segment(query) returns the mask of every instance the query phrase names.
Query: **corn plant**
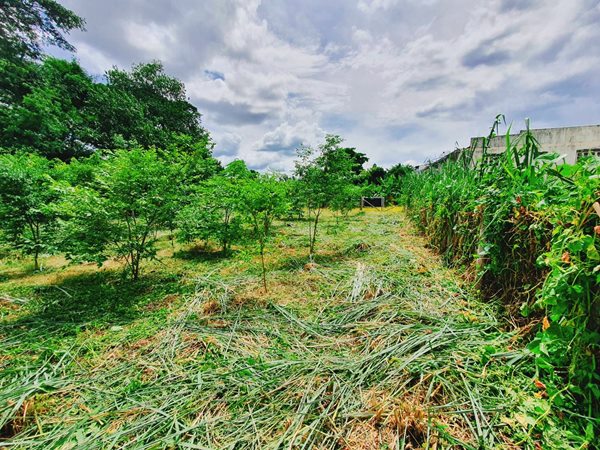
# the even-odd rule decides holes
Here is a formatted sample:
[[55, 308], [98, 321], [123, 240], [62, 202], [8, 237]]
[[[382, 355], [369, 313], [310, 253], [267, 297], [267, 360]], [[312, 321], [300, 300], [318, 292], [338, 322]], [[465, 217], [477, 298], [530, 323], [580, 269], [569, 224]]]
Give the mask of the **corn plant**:
[[483, 157], [478, 161], [473, 161], [473, 152], [467, 152], [456, 161], [451, 161], [421, 173], [409, 174], [403, 181], [401, 200], [413, 218], [448, 264], [465, 268], [476, 282], [485, 297], [500, 299], [509, 318], [517, 327], [530, 319], [537, 332], [528, 347], [535, 357], [537, 372], [547, 387], [551, 407], [564, 408], [586, 417], [594, 417], [600, 413], [600, 376], [597, 369], [600, 333], [599, 218], [591, 206], [600, 197], [599, 161], [591, 159], [574, 165], [565, 165], [557, 155], [543, 152], [529, 128], [516, 140], [511, 140], [510, 127], [506, 135], [506, 148], [503, 154], [491, 156], [488, 151], [489, 142], [496, 134], [504, 116], [497, 116], [488, 138], [483, 138]]

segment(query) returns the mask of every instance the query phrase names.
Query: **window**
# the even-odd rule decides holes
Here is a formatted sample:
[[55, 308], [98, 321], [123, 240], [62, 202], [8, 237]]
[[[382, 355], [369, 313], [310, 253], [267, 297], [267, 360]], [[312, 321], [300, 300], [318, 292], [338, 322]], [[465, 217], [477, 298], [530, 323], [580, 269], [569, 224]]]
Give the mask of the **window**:
[[588, 157], [594, 156], [600, 158], [600, 148], [593, 148], [589, 149], [583, 149], [577, 150], [577, 159], [578, 161], [583, 158]]

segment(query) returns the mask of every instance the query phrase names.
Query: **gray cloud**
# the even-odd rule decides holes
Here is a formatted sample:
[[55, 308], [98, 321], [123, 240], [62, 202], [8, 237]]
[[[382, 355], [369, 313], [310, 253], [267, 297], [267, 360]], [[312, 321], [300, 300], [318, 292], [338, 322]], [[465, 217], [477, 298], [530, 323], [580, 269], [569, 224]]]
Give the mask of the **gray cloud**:
[[541, 91], [543, 93], [549, 93], [557, 97], [565, 99], [567, 101], [571, 101], [576, 98], [598, 98], [600, 91], [600, 79], [591, 77], [584, 73], [573, 75], [559, 81], [552, 82], [544, 87]]
[[257, 125], [263, 123], [270, 115], [265, 112], [259, 112], [253, 111], [253, 106], [245, 103], [233, 103], [226, 101], [211, 101], [204, 99], [195, 100], [195, 102], [201, 110], [205, 111], [204, 115], [205, 119], [209, 119], [214, 122], [224, 125]]
[[[75, 43], [81, 52], [82, 43], [84, 52], [93, 49], [101, 53], [113, 64], [127, 67], [134, 63], [157, 59], [163, 60], [179, 77], [184, 77], [197, 70], [198, 64], [207, 60], [223, 47], [223, 37], [227, 29], [231, 25], [236, 6], [230, 1], [211, 0], [199, 2], [192, 0], [179, 0], [175, 2], [164, 0], [155, 1], [137, 0], [108, 0], [98, 1], [62, 0], [64, 4], [86, 19], [86, 33], [74, 33]], [[90, 59], [99, 56], [90, 54]]]
[[241, 156], [254, 168], [290, 169], [296, 148], [300, 143], [317, 144], [327, 131], [344, 136], [347, 144], [367, 153], [373, 162], [383, 166], [406, 160], [421, 161], [453, 148], [455, 142], [466, 143], [470, 136], [485, 133], [496, 114], [501, 112], [518, 122], [527, 114], [536, 126], [558, 126], [600, 122], [599, 86], [597, 75], [600, 64], [600, 0], [557, 0], [551, 3], [538, 0], [492, 0], [483, 4], [475, 0], [354, 0], [284, 2], [277, 0], [152, 0], [63, 0], [64, 4], [86, 18], [88, 32], [73, 34], [71, 40], [79, 50], [77, 56], [90, 73], [98, 74], [114, 65], [125, 67], [137, 62], [160, 58], [168, 71], [185, 81], [192, 102], [202, 111], [205, 126], [215, 134], [215, 154], [226, 160]]
[[493, 66], [501, 64], [509, 60], [511, 55], [508, 51], [502, 50], [492, 50], [482, 47], [474, 50], [466, 54], [462, 59], [463, 64], [468, 67], [475, 67], [481, 65], [489, 65]]
[[303, 144], [302, 138], [297, 137], [289, 142], [284, 143], [282, 142], [276, 141], [266, 142], [261, 148], [257, 149], [262, 152], [274, 152], [282, 154], [287, 156], [296, 154], [296, 150]]
[[213, 80], [220, 80], [225, 81], [225, 75], [221, 72], [208, 70], [204, 70], [205, 75], [210, 79]]
[[532, 8], [537, 2], [534, 0], [502, 0], [500, 4], [500, 8], [499, 8], [501, 12], [507, 12], [515, 10], [518, 11], [523, 11]]
[[240, 146], [241, 140], [241, 136], [231, 133], [227, 133], [220, 137], [221, 138], [216, 139], [216, 143], [214, 151], [214, 155], [218, 157], [223, 156], [234, 156], [238, 153]]

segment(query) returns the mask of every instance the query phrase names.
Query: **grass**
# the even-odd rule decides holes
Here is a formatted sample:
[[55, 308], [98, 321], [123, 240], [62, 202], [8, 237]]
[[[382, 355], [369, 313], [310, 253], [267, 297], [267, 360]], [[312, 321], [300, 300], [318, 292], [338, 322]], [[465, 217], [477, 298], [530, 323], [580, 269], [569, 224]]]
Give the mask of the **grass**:
[[3, 261], [0, 289], [0, 445], [13, 448], [266, 449], [535, 448], [537, 437], [530, 432], [528, 408], [543, 405], [543, 391], [535, 385], [529, 355], [519, 349], [520, 331], [503, 330], [493, 305], [481, 303], [453, 271], [444, 267], [439, 258], [430, 252], [399, 208], [354, 212], [343, 226], [327, 215], [314, 262], [309, 264], [304, 222], [278, 222], [278, 231], [268, 250], [269, 293], [262, 292], [257, 255], [238, 249], [228, 258], [161, 241], [160, 261], [149, 264], [137, 284], [122, 279], [114, 263], [98, 271], [94, 266], [67, 266], [58, 258], [51, 259], [43, 273], [32, 273], [25, 263]]

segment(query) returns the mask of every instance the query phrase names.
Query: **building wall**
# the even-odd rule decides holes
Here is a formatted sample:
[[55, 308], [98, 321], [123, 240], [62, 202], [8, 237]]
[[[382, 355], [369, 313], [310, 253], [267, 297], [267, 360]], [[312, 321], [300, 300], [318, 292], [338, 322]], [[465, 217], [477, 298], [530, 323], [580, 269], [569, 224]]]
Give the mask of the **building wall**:
[[[566, 163], [573, 164], [577, 161], [578, 150], [600, 149], [600, 125], [592, 125], [590, 126], [567, 127], [561, 128], [535, 129], [531, 130], [539, 143], [543, 152], [556, 153], [564, 155]], [[491, 138], [489, 151], [491, 154], [504, 152], [506, 145], [506, 135]], [[475, 148], [474, 157], [477, 159], [481, 158], [483, 137], [476, 137], [471, 139], [471, 148]], [[511, 141], [515, 140], [526, 131], [522, 130], [519, 134], [510, 134]]]

